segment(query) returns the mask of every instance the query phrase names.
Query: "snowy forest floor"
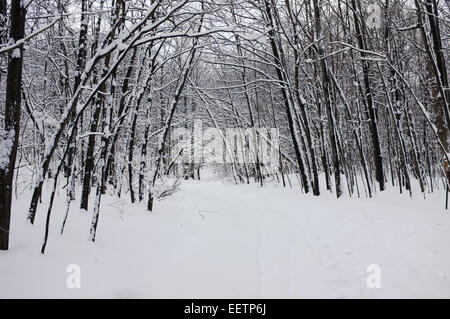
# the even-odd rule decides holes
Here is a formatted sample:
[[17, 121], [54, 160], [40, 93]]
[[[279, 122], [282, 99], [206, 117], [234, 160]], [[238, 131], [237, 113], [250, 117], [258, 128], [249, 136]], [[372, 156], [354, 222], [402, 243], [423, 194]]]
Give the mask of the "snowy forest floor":
[[[417, 190], [414, 199], [391, 188], [372, 199], [343, 196], [339, 201], [330, 193], [323, 191], [320, 197], [301, 194], [299, 187], [283, 188], [281, 184], [273, 184], [262, 187], [209, 180], [205, 181], [183, 181], [179, 192], [164, 200], [156, 202], [154, 214], [146, 213], [145, 203], [130, 205], [127, 193], [122, 200], [111, 196], [103, 196], [96, 244], [87, 240], [92, 214], [79, 211], [77, 202], [73, 202], [64, 236], [59, 233], [65, 209], [65, 191], [61, 191], [55, 203], [46, 255], [40, 255], [48, 198], [44, 197], [34, 226], [28, 225], [25, 220], [30, 194], [24, 193], [13, 203], [10, 251], [0, 252], [0, 298], [216, 298], [382, 298], [437, 298], [450, 297], [450, 211], [444, 211], [445, 193], [441, 190], [424, 198]], [[69, 289], [66, 285], [69, 264], [78, 264], [81, 270], [81, 289]], [[367, 268], [371, 264], [378, 264], [381, 270], [381, 288], [368, 288], [366, 284]]]

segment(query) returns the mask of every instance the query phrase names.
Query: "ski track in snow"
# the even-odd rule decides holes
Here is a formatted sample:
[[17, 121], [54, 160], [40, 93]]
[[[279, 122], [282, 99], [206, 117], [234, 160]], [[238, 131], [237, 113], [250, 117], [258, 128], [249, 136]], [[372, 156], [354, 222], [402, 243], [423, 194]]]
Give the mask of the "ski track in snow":
[[[233, 185], [216, 181], [187, 181], [182, 184], [182, 190], [166, 200], [156, 202], [154, 214], [145, 213], [145, 204], [130, 205], [105, 195], [100, 214], [98, 241], [94, 244], [87, 241], [90, 213], [82, 213], [77, 209], [78, 203], [73, 203], [65, 234], [61, 237], [58, 232], [64, 209], [65, 196], [59, 196], [56, 201], [47, 255], [39, 255], [45, 216], [45, 201], [40, 207], [35, 227], [26, 225], [25, 220], [27, 201], [22, 200], [14, 202], [11, 251], [0, 253], [0, 297], [117, 298], [349, 298], [450, 297], [450, 250], [450, 213], [443, 211], [443, 193], [428, 195], [428, 200], [412, 199], [389, 190], [373, 199], [343, 197], [338, 200], [326, 192], [319, 198], [301, 194], [298, 188], [283, 188], [278, 185], [268, 185], [262, 188], [252, 185]], [[82, 289], [68, 289], [65, 285], [67, 264], [81, 264], [82, 276]], [[366, 267], [371, 264], [380, 264], [382, 288], [369, 290], [366, 285]]]

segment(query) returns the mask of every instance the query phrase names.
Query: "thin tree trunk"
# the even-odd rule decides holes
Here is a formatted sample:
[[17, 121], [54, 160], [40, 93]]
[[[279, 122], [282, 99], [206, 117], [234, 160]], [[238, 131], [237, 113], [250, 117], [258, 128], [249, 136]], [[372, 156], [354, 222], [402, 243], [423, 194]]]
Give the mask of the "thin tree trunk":
[[338, 199], [342, 195], [341, 176], [341, 164], [339, 158], [336, 131], [337, 130], [334, 115], [332, 108], [330, 94], [330, 80], [325, 47], [321, 32], [320, 11], [320, 7], [319, 0], [314, 0], [315, 27], [316, 29], [316, 38], [318, 42], [318, 51], [320, 59], [320, 63], [322, 72], [322, 80], [323, 98], [328, 115], [329, 131], [330, 144], [332, 153], [335, 182], [336, 195]]
[[369, 115], [371, 135], [373, 151], [373, 155], [375, 166], [375, 175], [381, 191], [385, 190], [385, 185], [383, 169], [383, 164], [377, 122], [377, 116], [373, 101], [372, 89], [372, 85], [369, 72], [370, 72], [368, 61], [365, 59], [366, 55], [364, 50], [366, 50], [365, 29], [364, 21], [361, 15], [361, 4], [356, 0], [352, 0], [353, 13], [356, 32], [359, 48], [362, 50], [360, 54], [362, 59], [363, 75], [365, 90], [365, 97]]

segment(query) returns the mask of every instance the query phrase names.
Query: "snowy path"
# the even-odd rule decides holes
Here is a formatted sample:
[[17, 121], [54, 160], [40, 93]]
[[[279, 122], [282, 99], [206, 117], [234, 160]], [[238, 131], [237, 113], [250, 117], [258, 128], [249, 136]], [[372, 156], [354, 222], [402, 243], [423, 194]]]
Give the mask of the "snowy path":
[[[413, 200], [392, 190], [379, 195], [374, 199], [343, 198], [338, 201], [329, 193], [318, 198], [302, 195], [297, 187], [293, 189], [272, 185], [261, 188], [251, 185], [236, 186], [219, 182], [188, 182], [182, 183], [182, 190], [167, 200], [157, 202], [155, 214], [147, 214], [143, 205], [130, 205], [107, 196], [102, 207], [97, 243], [93, 244], [86, 240], [91, 216], [72, 209], [64, 237], [57, 234], [63, 213], [64, 197], [60, 198], [52, 222], [53, 228], [46, 256], [39, 255], [44, 221], [42, 206], [36, 226], [30, 227], [23, 222], [27, 201], [16, 201], [14, 211], [11, 252], [0, 252], [0, 297], [94, 297], [139, 298], [143, 297], [274, 298], [306, 298], [317, 297], [340, 298], [360, 297], [365, 298], [392, 297], [450, 297], [450, 213], [443, 210], [443, 194], [433, 194], [426, 200], [419, 198]], [[82, 289], [66, 288], [67, 268], [69, 264], [80, 264], [82, 275]], [[366, 284], [366, 267], [375, 263], [381, 267], [381, 289], [369, 289]]]

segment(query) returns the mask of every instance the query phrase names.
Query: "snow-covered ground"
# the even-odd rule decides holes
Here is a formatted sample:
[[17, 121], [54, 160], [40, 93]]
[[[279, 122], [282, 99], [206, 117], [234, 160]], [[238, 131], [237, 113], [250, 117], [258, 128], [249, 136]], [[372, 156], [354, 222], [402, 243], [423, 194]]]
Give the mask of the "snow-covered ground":
[[[25, 220], [30, 194], [25, 193], [14, 202], [10, 251], [0, 253], [0, 297], [113, 298], [331, 298], [377, 298], [450, 297], [450, 211], [444, 211], [445, 196], [443, 191], [423, 197], [416, 188], [416, 197], [412, 200], [407, 194], [399, 195], [397, 189], [390, 189], [371, 199], [344, 196], [338, 200], [331, 194], [325, 192], [319, 197], [303, 195], [298, 187], [285, 188], [277, 184], [260, 187], [253, 185], [235, 185], [230, 182], [212, 181], [183, 181], [180, 191], [165, 200], [156, 202], [154, 214], [146, 213], [144, 204], [128, 205], [128, 194], [121, 200], [108, 196], [103, 197], [96, 243], [89, 242], [90, 213], [79, 212], [78, 203], [73, 204], [64, 235], [59, 234], [64, 211], [65, 190], [57, 197], [46, 255], [40, 255], [46, 209], [46, 197], [40, 207], [35, 226], [28, 225]], [[81, 288], [68, 289], [66, 283], [67, 267], [72, 264], [80, 265], [81, 274]], [[366, 282], [368, 276], [367, 267], [372, 264], [379, 265], [381, 272], [381, 288], [368, 288]]]

